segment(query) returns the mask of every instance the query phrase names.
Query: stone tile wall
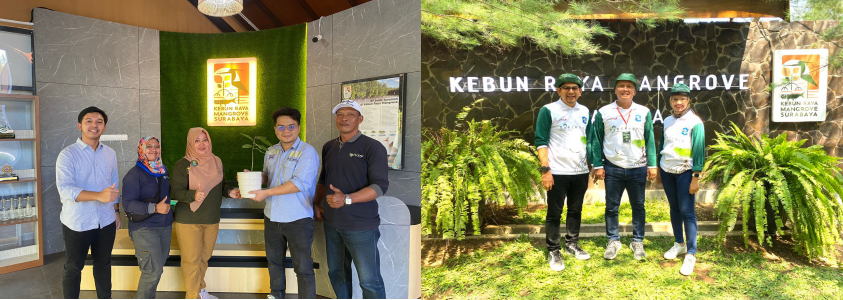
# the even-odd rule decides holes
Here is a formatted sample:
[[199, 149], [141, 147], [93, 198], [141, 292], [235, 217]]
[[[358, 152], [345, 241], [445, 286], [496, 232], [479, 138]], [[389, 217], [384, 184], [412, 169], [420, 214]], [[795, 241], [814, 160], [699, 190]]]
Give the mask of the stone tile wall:
[[[632, 23], [604, 23], [616, 36], [612, 39], [601, 37], [595, 42], [611, 54], [572, 57], [550, 53], [531, 44], [508, 50], [478, 47], [473, 50], [452, 49], [427, 37], [422, 37], [422, 70], [423, 126], [432, 128], [453, 127], [457, 113], [464, 107], [481, 98], [488, 99], [469, 114], [467, 118], [484, 119], [495, 118], [501, 128], [521, 132], [517, 136], [533, 143], [534, 125], [540, 107], [558, 99], [556, 92], [545, 92], [543, 77], [570, 72], [580, 76], [601, 77], [605, 88], [611, 87], [612, 83], [606, 81], [622, 73], [631, 72], [640, 80], [645, 74], [652, 80], [655, 75], [685, 75], [686, 83], [689, 75], [730, 75], [749, 74], [748, 90], [717, 88], [711, 91], [692, 91], [693, 106], [705, 123], [707, 145], [711, 145], [716, 132], [723, 132], [732, 121], [749, 134], [787, 132], [790, 138], [808, 139], [808, 144], [821, 144], [832, 155], [843, 155], [841, 92], [843, 88], [843, 70], [832, 70], [829, 74], [828, 114], [825, 122], [799, 123], [770, 123], [770, 94], [765, 90], [771, 80], [772, 50], [787, 49], [828, 48], [832, 54], [842, 42], [822, 42], [816, 32], [834, 26], [836, 22], [786, 22], [689, 24], [673, 23], [650, 30], [642, 30]], [[449, 91], [449, 77], [469, 77], [507, 77], [527, 76], [531, 80], [529, 92], [453, 93]], [[663, 117], [669, 116], [668, 93], [654, 91], [639, 91], [634, 98], [635, 102], [661, 112]], [[610, 88], [603, 91], [585, 91], [579, 102], [593, 110], [615, 101], [615, 96]], [[660, 139], [662, 124], [656, 123], [656, 140]]]
[[60, 218], [61, 205], [55, 185], [55, 163], [59, 152], [81, 136], [76, 127], [78, 112], [89, 106], [97, 106], [105, 111], [109, 118], [106, 134], [125, 134], [129, 138], [124, 141], [103, 141], [117, 153], [120, 179], [137, 161], [137, 142], [141, 136], [160, 136], [159, 55], [158, 31], [94, 19], [43, 9], [35, 9], [33, 13], [36, 79], [36, 93], [40, 97], [42, 186], [45, 254], [64, 251]]
[[[379, 249], [381, 260], [381, 270], [388, 298], [407, 298], [409, 274], [409, 240], [410, 224], [418, 224], [420, 219], [420, 125], [421, 120], [420, 65], [420, 0], [400, 1], [374, 0], [321, 19], [321, 32], [318, 21], [308, 23], [308, 36], [322, 35], [323, 39], [316, 43], [308, 41], [307, 97], [307, 142], [312, 145], [320, 152], [325, 143], [339, 135], [331, 109], [341, 101], [340, 87], [343, 82], [402, 73], [407, 73], [407, 92], [405, 101], [404, 158], [404, 170], [389, 170], [390, 184], [385, 196], [378, 199], [381, 220]], [[323, 225], [317, 222], [315, 227], [313, 259], [321, 263], [326, 262]], [[327, 267], [316, 270], [317, 282], [317, 294], [324, 296], [335, 296], [328, 282]], [[361, 294], [356, 274], [354, 276], [354, 294], [357, 299]]]

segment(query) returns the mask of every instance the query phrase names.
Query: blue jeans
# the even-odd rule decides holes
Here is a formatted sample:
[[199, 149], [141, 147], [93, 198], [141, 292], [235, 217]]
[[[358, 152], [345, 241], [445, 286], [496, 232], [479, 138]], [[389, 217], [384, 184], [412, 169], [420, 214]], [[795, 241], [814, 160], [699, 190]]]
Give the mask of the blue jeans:
[[379, 253], [377, 246], [380, 235], [379, 229], [369, 230], [347, 230], [331, 228], [327, 223], [323, 223], [325, 232], [327, 261], [330, 281], [338, 299], [350, 299], [352, 295], [352, 273], [351, 264], [353, 260], [358, 275], [363, 298], [372, 299], [386, 299], [384, 283], [381, 275]]
[[135, 249], [135, 253], [141, 273], [138, 284], [136, 298], [141, 299], [156, 299], [156, 292], [166, 261], [169, 256], [172, 232], [172, 225], [164, 227], [142, 227], [128, 233], [134, 244]]
[[[675, 174], [664, 172], [660, 167], [661, 179], [670, 207], [670, 216], [676, 243], [684, 243], [686, 239], [687, 254], [696, 254], [697, 230], [697, 221], [695, 213], [695, 195], [689, 193], [689, 187], [692, 180], [692, 171], [690, 170], [680, 174]], [[683, 241], [683, 231], [685, 235], [685, 239]]]
[[312, 218], [304, 218], [286, 223], [274, 222], [265, 217], [264, 221], [265, 227], [264, 233], [266, 248], [266, 255], [269, 267], [271, 295], [279, 299], [284, 299], [286, 295], [286, 282], [285, 265], [286, 253], [289, 248], [295, 274], [297, 278], [298, 298], [304, 298], [311, 299], [316, 298], [315, 281], [315, 276], [311, 251], [314, 231]]
[[642, 167], [629, 169], [625, 169], [614, 165], [607, 161], [604, 166], [605, 178], [606, 202], [605, 214], [606, 230], [607, 236], [610, 241], [619, 241], [620, 239], [618, 226], [619, 220], [618, 214], [622, 196], [624, 190], [628, 191], [627, 192], [632, 209], [633, 223], [633, 241], [638, 242], [643, 241], [644, 237], [646, 217], [645, 208], [645, 189], [647, 178], [647, 167]]

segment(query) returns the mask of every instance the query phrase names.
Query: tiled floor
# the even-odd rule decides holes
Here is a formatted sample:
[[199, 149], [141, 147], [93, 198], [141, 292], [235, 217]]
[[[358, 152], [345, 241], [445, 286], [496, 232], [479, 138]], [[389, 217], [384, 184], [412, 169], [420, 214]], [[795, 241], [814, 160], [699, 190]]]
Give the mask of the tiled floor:
[[[0, 299], [58, 299], [62, 298], [61, 278], [65, 259], [64, 252], [44, 256], [44, 266], [0, 275]], [[266, 294], [222, 293], [212, 293], [220, 299], [266, 299]], [[185, 292], [157, 292], [157, 299], [184, 299]], [[130, 299], [135, 297], [136, 293], [132, 291], [113, 291], [111, 296], [115, 299]], [[81, 291], [80, 299], [96, 299], [96, 291]], [[290, 294], [287, 298], [296, 298], [296, 294]]]

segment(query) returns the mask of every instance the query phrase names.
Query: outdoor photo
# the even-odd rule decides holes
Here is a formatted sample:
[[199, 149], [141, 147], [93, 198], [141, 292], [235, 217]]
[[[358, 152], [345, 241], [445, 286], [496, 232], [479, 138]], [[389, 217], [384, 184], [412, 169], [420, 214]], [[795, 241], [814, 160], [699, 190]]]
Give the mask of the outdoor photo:
[[818, 0], [605, 1], [495, 0], [423, 0], [421, 25], [422, 171], [421, 177], [422, 271], [422, 298], [439, 299], [839, 299], [843, 293], [843, 172], [843, 2]]

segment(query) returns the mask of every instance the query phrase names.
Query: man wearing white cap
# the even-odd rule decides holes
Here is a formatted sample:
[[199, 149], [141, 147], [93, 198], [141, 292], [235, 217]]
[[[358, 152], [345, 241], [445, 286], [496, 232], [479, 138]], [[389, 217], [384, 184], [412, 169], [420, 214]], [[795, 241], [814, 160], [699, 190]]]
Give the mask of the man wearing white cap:
[[[380, 142], [364, 135], [359, 130], [359, 126], [363, 121], [362, 111], [358, 103], [352, 100], [344, 100], [332, 110], [341, 136], [324, 144], [322, 151], [322, 168], [317, 184], [314, 200], [314, 216], [317, 221], [324, 219], [324, 227], [329, 278], [338, 299], [352, 298], [352, 275], [351, 264], [353, 260], [358, 275], [363, 298], [386, 298], [381, 271], [377, 245], [380, 234], [378, 228], [380, 221], [376, 199], [388, 190], [388, 167], [386, 150]], [[323, 198], [327, 201], [327, 206], [320, 205]]]

